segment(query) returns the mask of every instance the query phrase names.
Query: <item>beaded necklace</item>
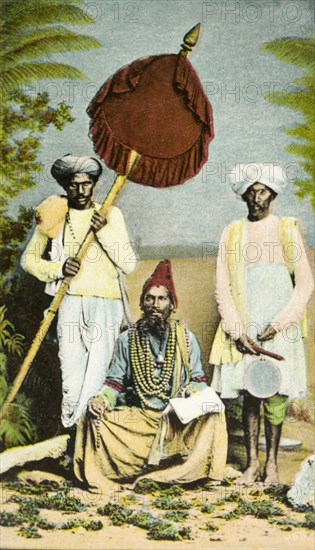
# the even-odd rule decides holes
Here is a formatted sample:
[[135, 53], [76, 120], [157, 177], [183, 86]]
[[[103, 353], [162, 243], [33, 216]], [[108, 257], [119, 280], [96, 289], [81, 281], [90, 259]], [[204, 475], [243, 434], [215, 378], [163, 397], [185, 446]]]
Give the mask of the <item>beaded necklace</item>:
[[130, 331], [130, 349], [131, 363], [135, 387], [140, 399], [142, 406], [154, 409], [159, 409], [160, 407], [155, 405], [148, 400], [145, 396], [153, 396], [168, 401], [170, 397], [166, 393], [170, 381], [174, 371], [176, 348], [176, 321], [172, 320], [169, 323], [169, 332], [164, 361], [162, 369], [161, 376], [157, 377], [155, 373], [155, 366], [148, 334], [140, 334], [136, 327], [132, 327]]
[[[80, 246], [80, 243], [79, 243], [75, 234], [73, 226], [71, 221], [70, 214], [69, 210], [68, 210], [65, 217], [65, 220], [69, 228], [70, 234], [76, 245]], [[96, 211], [95, 204], [93, 201], [91, 204], [91, 208], [93, 208], [93, 212], [91, 217], [92, 219], [92, 217]]]

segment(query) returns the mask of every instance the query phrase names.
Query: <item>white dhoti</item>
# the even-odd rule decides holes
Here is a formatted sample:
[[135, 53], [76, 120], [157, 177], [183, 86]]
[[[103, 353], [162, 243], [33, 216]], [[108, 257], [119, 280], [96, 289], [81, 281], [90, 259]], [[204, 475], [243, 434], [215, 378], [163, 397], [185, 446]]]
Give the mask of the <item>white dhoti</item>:
[[107, 299], [99, 297], [90, 297], [66, 295], [59, 310], [57, 331], [59, 343], [59, 357], [61, 365], [63, 398], [62, 403], [62, 423], [64, 427], [69, 427], [78, 422], [81, 416], [85, 411], [88, 400], [93, 396], [98, 393], [105, 381], [122, 320], [123, 316], [123, 305], [120, 299]]
[[[306, 361], [303, 341], [299, 323], [289, 323], [275, 335], [274, 339], [263, 344], [258, 341], [257, 337], [285, 306], [289, 301], [293, 293], [293, 286], [291, 278], [286, 266], [275, 264], [258, 264], [253, 266], [247, 267], [245, 275], [245, 293], [247, 301], [248, 322], [245, 326], [246, 334], [268, 351], [279, 354], [285, 357], [285, 361], [276, 361], [281, 371], [282, 376], [279, 394], [286, 395], [290, 400], [306, 397]], [[215, 365], [211, 387], [221, 394], [221, 398], [237, 398], [239, 394], [244, 388], [244, 377], [247, 365], [257, 358], [246, 354], [238, 363], [227, 363], [220, 365]]]

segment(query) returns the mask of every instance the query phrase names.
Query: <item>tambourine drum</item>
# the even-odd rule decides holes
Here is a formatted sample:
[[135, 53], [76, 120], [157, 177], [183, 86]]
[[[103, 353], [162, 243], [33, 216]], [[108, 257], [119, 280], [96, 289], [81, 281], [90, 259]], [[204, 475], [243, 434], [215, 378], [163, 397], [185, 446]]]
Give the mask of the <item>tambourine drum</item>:
[[251, 362], [247, 367], [245, 372], [244, 385], [245, 389], [253, 396], [259, 398], [268, 398], [278, 393], [281, 386], [282, 377], [280, 368], [274, 361], [257, 359]]

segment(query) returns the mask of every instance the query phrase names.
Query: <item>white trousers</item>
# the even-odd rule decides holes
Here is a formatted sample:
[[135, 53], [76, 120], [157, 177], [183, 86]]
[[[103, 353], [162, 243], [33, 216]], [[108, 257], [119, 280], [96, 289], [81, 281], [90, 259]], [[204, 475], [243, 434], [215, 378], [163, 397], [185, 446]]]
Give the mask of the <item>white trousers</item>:
[[87, 297], [66, 295], [59, 310], [57, 331], [59, 344], [59, 357], [61, 365], [63, 398], [61, 419], [64, 427], [69, 427], [77, 423], [81, 416], [85, 412], [87, 403], [90, 398], [99, 392], [105, 381], [123, 316], [123, 306], [121, 300], [114, 300], [97, 297]]

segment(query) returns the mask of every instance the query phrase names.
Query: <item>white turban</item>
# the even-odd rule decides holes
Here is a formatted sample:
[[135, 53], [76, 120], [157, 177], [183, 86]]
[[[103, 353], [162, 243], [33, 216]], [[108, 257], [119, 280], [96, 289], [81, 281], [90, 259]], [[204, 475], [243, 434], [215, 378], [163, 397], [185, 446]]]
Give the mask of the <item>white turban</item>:
[[245, 193], [248, 188], [255, 183], [260, 183], [267, 186], [277, 194], [283, 191], [286, 185], [286, 183], [282, 167], [271, 163], [249, 163], [245, 164], [238, 164], [235, 173], [231, 174], [231, 186], [234, 192], [241, 196]]
[[56, 160], [53, 165], [51, 169], [51, 174], [58, 182], [62, 182], [66, 177], [80, 173], [85, 173], [98, 178], [102, 172], [102, 167], [100, 163], [97, 159], [90, 157], [85, 156], [79, 157], [69, 154], [67, 154], [61, 158]]

